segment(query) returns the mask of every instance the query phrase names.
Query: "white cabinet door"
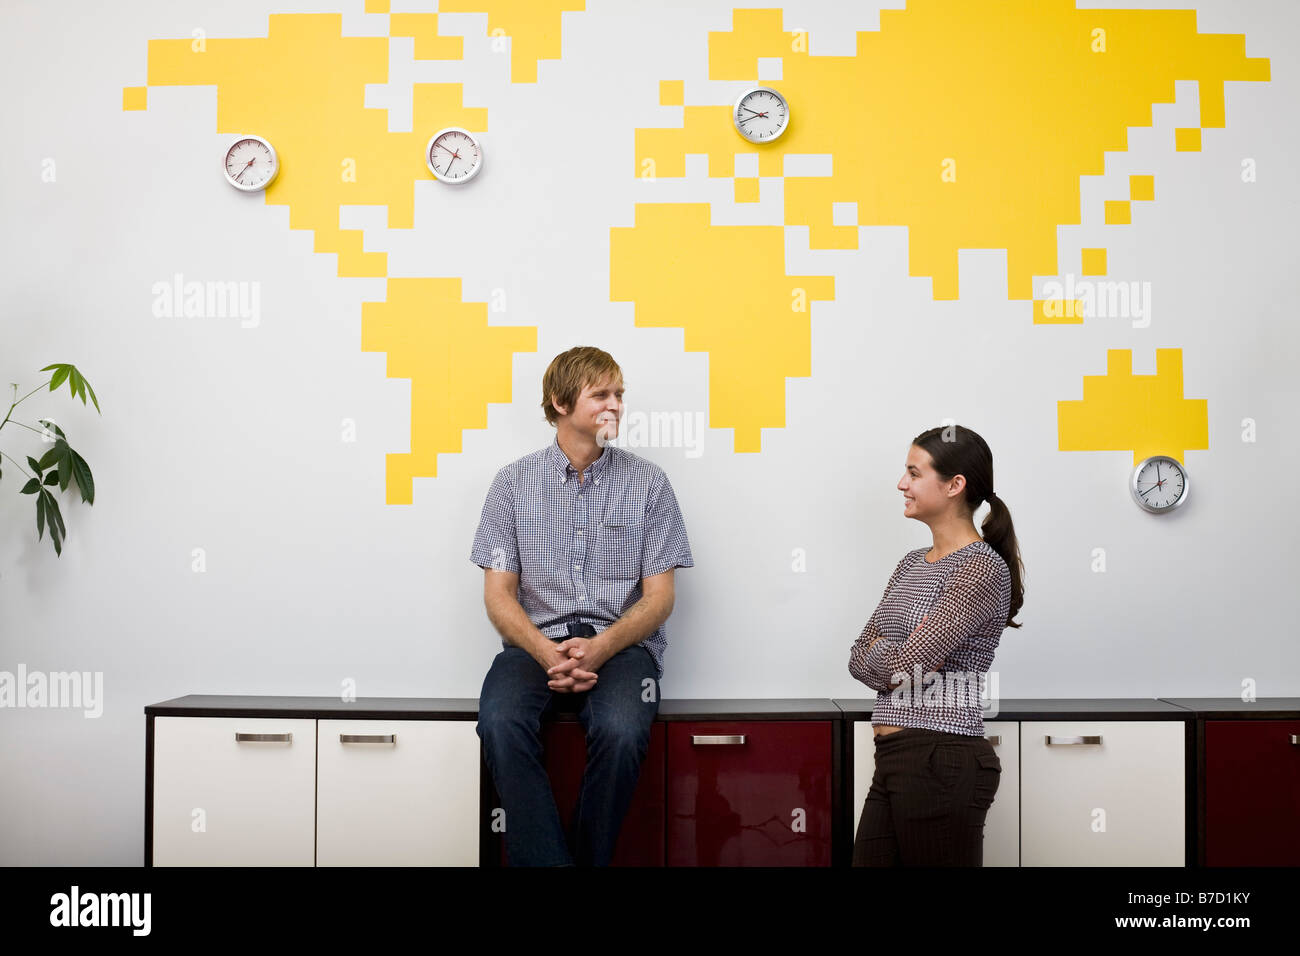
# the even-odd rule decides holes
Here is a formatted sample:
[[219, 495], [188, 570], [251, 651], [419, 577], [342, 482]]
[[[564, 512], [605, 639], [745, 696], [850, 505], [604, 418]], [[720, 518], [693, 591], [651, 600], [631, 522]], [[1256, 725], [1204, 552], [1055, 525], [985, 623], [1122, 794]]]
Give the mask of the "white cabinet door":
[[1184, 724], [1180, 721], [1086, 721], [1021, 723], [1022, 804], [1021, 809], [1022, 864], [1026, 866], [1185, 866], [1185, 791]]
[[[153, 863], [159, 866], [192, 865], [312, 866], [314, 862], [315, 756], [315, 719], [187, 717], [155, 717], [154, 732]], [[271, 740], [243, 739], [250, 735], [276, 738]]]
[[479, 794], [480, 748], [474, 720], [319, 720], [317, 861], [319, 865], [404, 865], [477, 866], [479, 861]]
[[[994, 747], [1003, 769], [997, 793], [986, 817], [983, 862], [985, 866], [1019, 866], [1019, 800], [1020, 778], [1018, 743], [1019, 736], [1018, 723], [1013, 721], [985, 721], [985, 737], [994, 739]], [[861, 819], [863, 808], [875, 770], [873, 729], [869, 721], [855, 721], [854, 729], [854, 837]]]

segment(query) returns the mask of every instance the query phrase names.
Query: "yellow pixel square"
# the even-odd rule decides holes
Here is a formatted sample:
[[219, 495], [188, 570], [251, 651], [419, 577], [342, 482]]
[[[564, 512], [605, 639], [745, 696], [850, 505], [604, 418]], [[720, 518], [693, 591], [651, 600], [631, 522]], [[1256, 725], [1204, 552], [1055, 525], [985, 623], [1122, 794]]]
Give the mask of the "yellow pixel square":
[[147, 110], [147, 86], [141, 86], [137, 87], [123, 87], [123, 111]]
[[1082, 264], [1082, 275], [1091, 276], [1105, 275], [1107, 267], [1107, 250], [1103, 248], [1085, 248], [1081, 250]]
[[1107, 200], [1105, 204], [1105, 224], [1131, 224], [1131, 212], [1129, 200]]
[[1082, 324], [1084, 319], [1083, 312], [1083, 300], [1075, 300], [1053, 299], [1047, 300], [1035, 299], [1033, 303], [1033, 324]]
[[759, 202], [759, 179], [755, 177], [737, 177], [735, 181], [734, 198], [735, 203], [754, 203]]
[[364, 9], [366, 13], [385, 14], [390, 13], [390, 0], [365, 0]]
[[684, 80], [661, 80], [659, 94], [661, 106], [679, 106], [684, 105]]
[[1154, 197], [1154, 175], [1130, 175], [1130, 199], [1136, 201], [1152, 201]]
[[1201, 128], [1176, 128], [1175, 133], [1175, 145], [1176, 151], [1201, 151]]

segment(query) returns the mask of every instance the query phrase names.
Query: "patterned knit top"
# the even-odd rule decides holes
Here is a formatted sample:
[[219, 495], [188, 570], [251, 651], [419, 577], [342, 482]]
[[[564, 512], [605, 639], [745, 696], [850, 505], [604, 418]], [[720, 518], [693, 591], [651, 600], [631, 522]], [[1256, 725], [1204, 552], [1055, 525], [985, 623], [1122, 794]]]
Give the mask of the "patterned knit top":
[[850, 652], [849, 669], [852, 676], [877, 692], [871, 724], [923, 728], [949, 733], [976, 736], [984, 735], [981, 683], [990, 666], [1008, 618], [1011, 592], [1009, 567], [997, 551], [980, 539], [932, 563], [925, 559], [928, 547], [907, 552], [892, 573], [881, 600]]

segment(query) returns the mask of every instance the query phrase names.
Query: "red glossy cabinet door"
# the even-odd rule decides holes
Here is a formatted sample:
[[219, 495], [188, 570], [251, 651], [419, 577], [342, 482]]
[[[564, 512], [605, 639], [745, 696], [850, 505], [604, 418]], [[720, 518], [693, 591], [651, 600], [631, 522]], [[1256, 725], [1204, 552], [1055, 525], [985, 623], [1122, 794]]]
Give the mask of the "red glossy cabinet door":
[[1300, 720], [1210, 720], [1205, 723], [1206, 866], [1300, 866], [1300, 745], [1292, 743], [1293, 735], [1300, 739]]
[[830, 721], [705, 721], [668, 723], [667, 780], [667, 861], [669, 866], [830, 866], [831, 858], [832, 725]]
[[[652, 727], [649, 745], [636, 790], [621, 830], [611, 866], [664, 866], [664, 797], [665, 727], [657, 721]], [[542, 727], [542, 741], [547, 769], [560, 818], [566, 827], [570, 825], [580, 792], [582, 778], [586, 765], [586, 744], [584, 728], [577, 721], [545, 721]], [[507, 865], [504, 839], [499, 839], [501, 865]]]

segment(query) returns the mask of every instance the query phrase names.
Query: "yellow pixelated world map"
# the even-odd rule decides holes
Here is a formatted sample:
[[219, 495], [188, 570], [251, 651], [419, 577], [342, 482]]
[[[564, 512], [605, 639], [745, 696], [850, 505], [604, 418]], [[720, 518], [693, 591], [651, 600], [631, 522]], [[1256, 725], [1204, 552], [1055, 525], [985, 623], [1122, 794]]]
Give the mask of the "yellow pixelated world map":
[[[1080, 177], [1102, 175], [1105, 151], [1126, 151], [1128, 127], [1151, 126], [1153, 104], [1174, 102], [1176, 80], [1197, 82], [1200, 125], [1176, 130], [1171, 151], [1198, 151], [1203, 130], [1225, 128], [1224, 82], [1269, 80], [1269, 60], [1246, 57], [1244, 35], [1199, 33], [1194, 10], [1076, 9], [1072, 0], [911, 0], [903, 10], [882, 10], [879, 31], [859, 31], [853, 56], [810, 56], [807, 34], [784, 30], [782, 9], [735, 9], [730, 30], [708, 34], [708, 79], [777, 86], [793, 107], [789, 130], [777, 141], [756, 147], [735, 135], [730, 104], [686, 105], [683, 80], [662, 77], [659, 103], [683, 107], [680, 127], [637, 129], [627, 176], [683, 177], [686, 154], [706, 154], [709, 176], [732, 178], [736, 202], [758, 202], [761, 177], [784, 177], [784, 223], [767, 226], [713, 225], [708, 203], [637, 203], [634, 226], [610, 228], [610, 299], [634, 304], [636, 326], [683, 328], [685, 350], [709, 354], [709, 426], [734, 429], [735, 452], [760, 452], [762, 429], [785, 427], [786, 378], [811, 375], [811, 301], [834, 299], [834, 276], [786, 274], [784, 226], [807, 226], [811, 249], [857, 249], [861, 226], [907, 226], [910, 276], [931, 278], [934, 299], [958, 299], [958, 250], [1005, 249], [1009, 300], [1026, 300], [1026, 322], [1081, 323], [1091, 312], [1070, 289], [1034, 300], [1033, 278], [1071, 273], [1077, 265], [1058, 261], [1057, 227], [1081, 222]], [[339, 227], [341, 205], [385, 205], [391, 229], [414, 229], [414, 184], [430, 179], [422, 154], [430, 131], [449, 126], [488, 131], [490, 109], [464, 107], [461, 83], [418, 83], [413, 87], [414, 133], [389, 133], [386, 109], [365, 107], [365, 85], [388, 83], [388, 37], [344, 36], [340, 14], [271, 14], [266, 37], [148, 40], [147, 85], [124, 88], [124, 110], [147, 110], [149, 86], [217, 86], [217, 133], [262, 135], [291, 160], [265, 192], [266, 204], [289, 206], [290, 228], [312, 230], [316, 252], [337, 254], [339, 276], [387, 277], [386, 254], [364, 251], [362, 232]], [[412, 380], [410, 452], [387, 456], [387, 502], [411, 503], [413, 478], [436, 475], [438, 454], [461, 452], [463, 430], [487, 427], [487, 404], [511, 401], [512, 356], [538, 347], [535, 327], [489, 326], [487, 303], [463, 301], [459, 277], [388, 278], [386, 301], [362, 303], [362, 349], [387, 353], [387, 375]], [[1110, 350], [1104, 374], [1084, 376], [1081, 400], [1058, 401], [1059, 448], [1173, 455], [1208, 447], [1208, 403], [1183, 396], [1181, 349], [1158, 349], [1155, 375], [1133, 375], [1130, 350]], [[563, 15], [583, 12], [583, 0], [439, 0], [440, 13], [486, 12], [488, 36], [509, 36], [511, 81], [534, 84], [539, 60], [561, 57]], [[390, 36], [412, 37], [416, 59], [460, 60], [463, 38], [438, 34], [438, 13], [390, 13], [387, 1], [365, 0], [365, 12], [388, 16]], [[1132, 176], [1127, 194], [1105, 201], [1105, 224], [1129, 224], [1135, 205], [1156, 200], [1154, 176]], [[785, 176], [786, 155], [830, 155], [832, 175]], [[715, 278], [742, 263], [761, 278], [739, 294]], [[1105, 276], [1106, 248], [1082, 249], [1080, 275]], [[757, 176], [736, 176], [736, 157], [756, 153]], [[856, 208], [856, 222], [835, 223], [835, 204]], [[760, 61], [781, 60], [780, 78], [760, 76]], [[358, 176], [339, 177], [344, 158], [354, 160]]]

